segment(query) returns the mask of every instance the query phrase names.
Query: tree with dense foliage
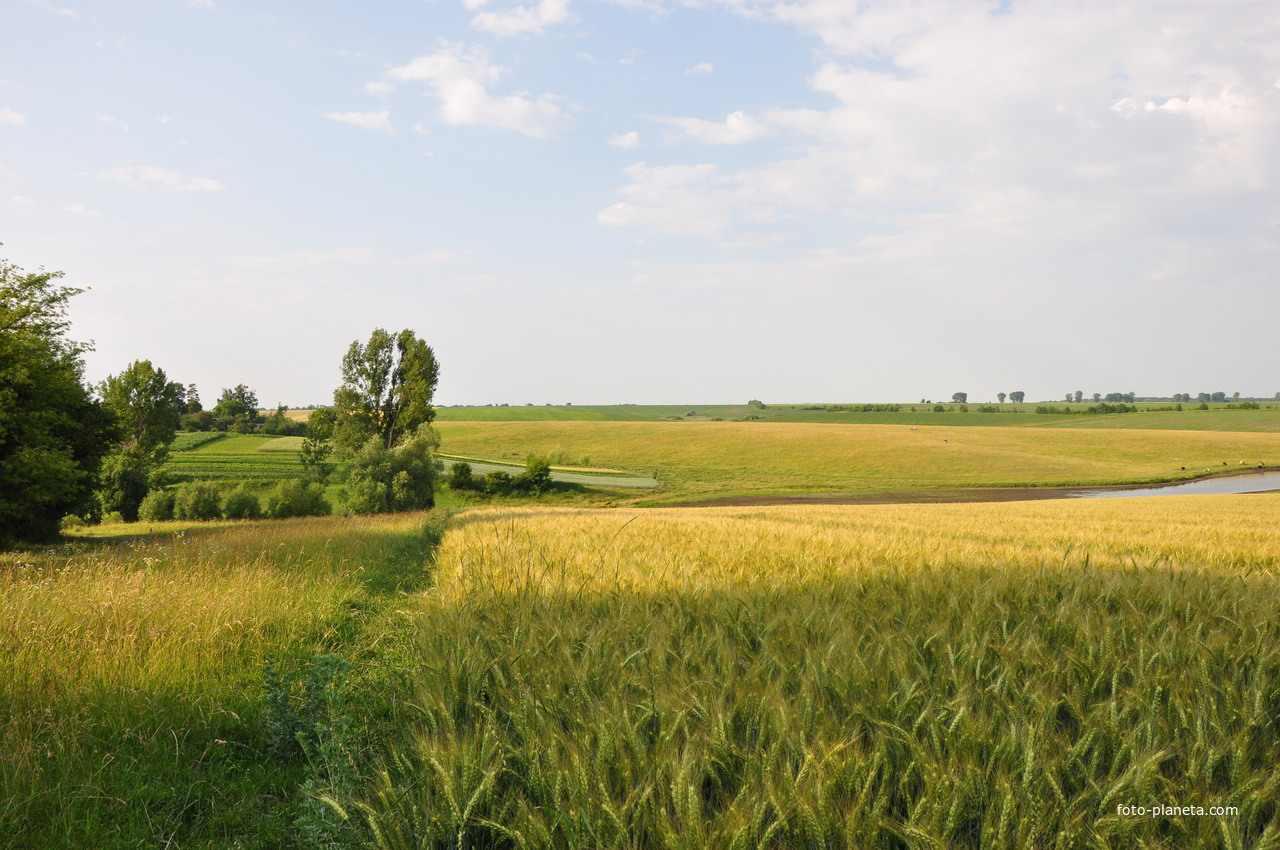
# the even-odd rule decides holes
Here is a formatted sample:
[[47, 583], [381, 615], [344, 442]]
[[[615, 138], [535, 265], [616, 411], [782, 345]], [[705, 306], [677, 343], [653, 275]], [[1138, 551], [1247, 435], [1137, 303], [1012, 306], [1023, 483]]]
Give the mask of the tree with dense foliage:
[[58, 284], [62, 272], [26, 273], [20, 268], [0, 259], [0, 545], [50, 539], [57, 535], [61, 518], [69, 513], [89, 513], [92, 509], [92, 493], [100, 462], [121, 436], [110, 408], [94, 400], [83, 381], [83, 355], [91, 346], [66, 339], [69, 322], [66, 317], [67, 301], [82, 290]]
[[219, 418], [232, 419], [242, 415], [247, 417], [251, 422], [257, 418], [258, 402], [256, 394], [245, 385], [240, 384], [233, 388], [224, 388], [218, 401], [213, 410], [214, 415]]
[[390, 449], [385, 447], [379, 434], [371, 437], [350, 462], [345, 471], [346, 485], [343, 507], [351, 514], [368, 514], [422, 510], [434, 507], [434, 487], [442, 466], [436, 456], [439, 440], [433, 428], [423, 422], [411, 436]]
[[1010, 402], [1021, 404], [1025, 398], [1025, 393], [1022, 391], [1014, 391], [1009, 394]]
[[141, 505], [149, 490], [160, 483], [157, 477], [177, 429], [185, 392], [182, 384], [169, 381], [164, 371], [154, 367], [150, 360], [139, 360], [117, 375], [111, 375], [99, 384], [98, 391], [105, 404], [116, 413], [124, 433], [124, 440], [118, 451], [105, 461], [102, 468], [99, 498], [103, 512], [120, 514], [125, 521], [132, 522], [138, 519]]
[[953, 394], [952, 399], [953, 403], [962, 404], [967, 403], [967, 393], [963, 392], [958, 392]]
[[118, 416], [126, 436], [122, 449], [154, 463], [162, 462], [177, 431], [180, 407], [186, 391], [181, 383], [169, 382], [164, 370], [155, 368], [148, 359], [135, 362], [117, 376], [109, 376], [99, 384], [98, 391], [103, 400]]
[[999, 403], [1003, 404], [1006, 398], [1006, 393], [1000, 391], [997, 395]]
[[373, 332], [367, 344], [353, 341], [342, 361], [343, 384], [333, 394], [341, 436], [336, 438], [340, 449], [346, 451], [361, 450], [368, 437], [378, 436], [386, 450], [394, 448], [403, 437], [416, 433], [420, 425], [429, 425], [434, 419], [433, 397], [438, 381], [438, 364], [431, 348], [407, 328], [395, 336], [380, 328]]
[[327, 460], [332, 450], [331, 440], [337, 419], [337, 411], [333, 408], [319, 408], [311, 411], [307, 420], [302, 447], [299, 452], [299, 461], [314, 481], [324, 481], [332, 470], [332, 464]]

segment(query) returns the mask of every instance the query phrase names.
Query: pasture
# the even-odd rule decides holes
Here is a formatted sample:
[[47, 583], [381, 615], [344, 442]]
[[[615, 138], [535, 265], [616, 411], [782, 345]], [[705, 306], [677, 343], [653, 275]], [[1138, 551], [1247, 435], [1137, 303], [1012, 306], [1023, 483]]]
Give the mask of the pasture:
[[666, 488], [652, 499], [670, 502], [741, 495], [926, 491], [966, 487], [1079, 486], [1183, 480], [1209, 469], [1220, 472], [1248, 467], [1280, 465], [1280, 434], [1264, 432], [971, 427], [750, 422], [541, 422], [439, 422], [443, 451], [450, 454], [499, 460], [546, 452], [559, 445], [568, 456], [589, 455], [594, 463], [658, 477]]
[[[372, 779], [361, 807], [377, 847], [1064, 847], [1270, 847], [1280, 830], [1280, 586], [1280, 496], [1091, 502], [623, 511], [488, 509], [461, 514], [443, 540], [434, 584], [421, 601], [415, 734]], [[1234, 808], [1226, 816], [1127, 817], [1117, 806], [1152, 804]]]
[[166, 470], [178, 480], [249, 481], [270, 481], [301, 476], [304, 472], [297, 455], [302, 443], [302, 438], [231, 434], [218, 432], [198, 432], [179, 435], [166, 461]]

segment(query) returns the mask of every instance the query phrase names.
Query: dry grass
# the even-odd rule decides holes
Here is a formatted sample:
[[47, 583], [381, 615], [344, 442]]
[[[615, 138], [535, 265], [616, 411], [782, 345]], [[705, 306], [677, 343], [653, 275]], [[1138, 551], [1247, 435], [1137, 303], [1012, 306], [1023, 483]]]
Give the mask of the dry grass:
[[246, 806], [260, 818], [251, 847], [290, 825], [271, 822], [259, 794], [276, 795], [280, 776], [296, 771], [275, 769], [256, 754], [263, 662], [267, 654], [303, 659], [334, 644], [347, 620], [346, 607], [361, 599], [366, 569], [383, 560], [390, 541], [422, 528], [421, 515], [350, 520], [322, 519], [210, 525], [154, 524], [153, 535], [137, 534], [147, 526], [103, 526], [93, 531], [99, 540], [84, 538], [44, 550], [0, 554], [0, 797], [0, 824], [19, 846], [110, 844], [140, 840], [161, 843], [178, 835], [234, 832]]

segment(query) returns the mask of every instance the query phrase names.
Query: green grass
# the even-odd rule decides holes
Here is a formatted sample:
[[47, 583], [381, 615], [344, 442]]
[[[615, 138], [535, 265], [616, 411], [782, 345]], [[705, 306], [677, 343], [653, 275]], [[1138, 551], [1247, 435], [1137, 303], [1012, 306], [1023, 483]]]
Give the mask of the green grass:
[[674, 501], [735, 495], [932, 490], [963, 487], [1074, 486], [1166, 481], [1191, 478], [1206, 469], [1239, 469], [1239, 463], [1280, 465], [1280, 435], [1270, 433], [1156, 430], [972, 427], [749, 422], [544, 422], [439, 423], [445, 453], [505, 461], [561, 447], [567, 456], [589, 455], [594, 463], [644, 474], [656, 472], [666, 490], [640, 498]]
[[264, 724], [263, 662], [271, 654], [285, 670], [299, 671], [314, 654], [338, 653], [355, 665], [346, 693], [353, 724], [346, 744], [358, 760], [395, 738], [410, 690], [402, 672], [412, 641], [401, 614], [406, 592], [424, 586], [437, 531], [417, 515], [357, 520], [299, 520], [218, 525], [174, 524], [147, 536], [139, 526], [99, 527], [95, 538], [41, 550], [0, 555], [0, 654], [0, 833], [11, 848], [266, 847], [305, 846], [295, 821], [308, 810], [299, 786], [315, 772], [303, 759], [281, 760], [270, 753]]
[[175, 452], [191, 451], [213, 441], [225, 438], [227, 434], [223, 432], [209, 431], [211, 432], [178, 432], [170, 446], [170, 451]]

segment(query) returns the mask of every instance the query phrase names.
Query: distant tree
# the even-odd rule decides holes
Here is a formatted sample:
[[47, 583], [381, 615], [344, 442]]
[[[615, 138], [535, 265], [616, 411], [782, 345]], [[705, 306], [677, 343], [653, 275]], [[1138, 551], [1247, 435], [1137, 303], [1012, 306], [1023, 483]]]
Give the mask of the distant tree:
[[1237, 402], [1239, 401], [1240, 393], [1238, 392], [1234, 392], [1233, 395], [1233, 401]]
[[196, 385], [191, 383], [186, 386], [185, 397], [186, 408], [183, 412], [189, 414], [193, 414], [200, 413], [203, 409]]
[[474, 489], [475, 485], [475, 481], [470, 464], [464, 461], [458, 461], [453, 463], [449, 471], [448, 479], [448, 483], [451, 488], [455, 490], [461, 490]]
[[522, 476], [525, 486], [537, 493], [542, 493], [551, 487], [552, 482], [551, 475], [551, 464], [550, 459], [544, 456], [530, 455], [527, 459], [525, 472]]
[[241, 415], [245, 415], [250, 423], [258, 419], [258, 401], [255, 393], [242, 383], [233, 388], [224, 388], [218, 402], [213, 411], [217, 418], [232, 419]]
[[263, 433], [275, 436], [304, 436], [306, 429], [306, 424], [300, 421], [296, 421], [288, 417], [286, 413], [287, 409], [285, 405], [279, 404], [274, 412], [263, 419], [262, 428]]
[[121, 437], [113, 412], [95, 399], [83, 381], [83, 355], [91, 346], [66, 339], [69, 326], [66, 314], [67, 301], [82, 290], [58, 284], [62, 272], [24, 272], [21, 268], [0, 259], [0, 547], [23, 541], [37, 542], [57, 537], [61, 518], [71, 512], [88, 514], [93, 508], [93, 486], [101, 461]]
[[1101, 398], [1101, 394], [1096, 392], [1092, 394], [1092, 398], [1095, 404], [1099, 402]]
[[1211, 399], [1210, 394], [1202, 392], [1198, 394], [1196, 400], [1202, 404], [1208, 403]]
[[1225, 402], [1226, 398], [1225, 392], [1214, 392], [1211, 396], [1211, 401], [1216, 402]]
[[953, 393], [952, 399], [953, 403], [961, 404], [967, 402], [967, 393], [963, 392]]
[[1277, 392], [1275, 395], [1275, 400], [1280, 401], [1280, 392]]
[[[757, 399], [750, 399], [747, 406], [754, 409], [766, 409], [767, 406], [761, 401]], [[1280, 398], [1280, 394], [1277, 394], [1277, 397]]]
[[339, 428], [349, 434], [338, 441], [346, 451], [361, 445], [368, 436], [378, 436], [386, 449], [394, 448], [401, 438], [432, 422], [434, 415], [432, 400], [438, 381], [438, 364], [431, 348], [407, 329], [394, 336], [380, 328], [373, 332], [367, 344], [352, 343], [342, 361], [343, 384], [333, 393]]
[[1074, 394], [1074, 401], [1079, 404], [1083, 399], [1083, 391], [1077, 390]]
[[1065, 400], [1068, 404], [1073, 401], [1074, 395], [1072, 392], [1068, 392], [1065, 396]]
[[1014, 403], [1020, 404], [1024, 402], [1025, 394], [1023, 391], [1014, 391], [1010, 393], [1010, 400]]
[[299, 460], [312, 479], [318, 481], [325, 481], [333, 466], [326, 461], [332, 450], [331, 442], [337, 417], [337, 411], [333, 408], [319, 408], [311, 410], [307, 421], [303, 443], [299, 453]]
[[999, 402], [1003, 404], [1006, 398], [1006, 393], [1002, 392], [998, 392], [997, 395]]

